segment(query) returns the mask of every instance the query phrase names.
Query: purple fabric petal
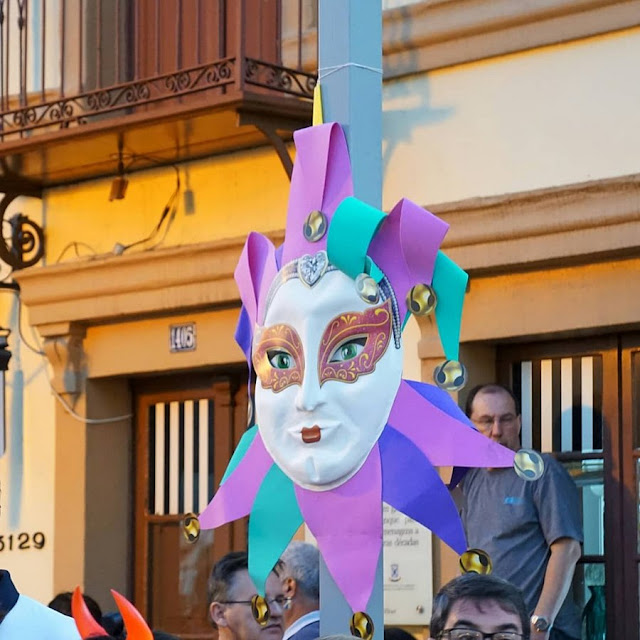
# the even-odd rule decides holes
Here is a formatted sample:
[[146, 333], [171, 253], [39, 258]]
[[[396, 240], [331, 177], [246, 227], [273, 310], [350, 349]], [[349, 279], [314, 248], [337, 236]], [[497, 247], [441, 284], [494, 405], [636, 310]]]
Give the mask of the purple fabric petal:
[[250, 372], [251, 370], [251, 359], [252, 337], [252, 326], [246, 308], [242, 306], [238, 319], [234, 336], [236, 342], [242, 350], [247, 360], [249, 367]]
[[267, 291], [277, 272], [275, 257], [275, 248], [271, 241], [260, 233], [251, 232], [247, 238], [234, 275], [240, 294], [241, 299], [246, 310], [252, 327], [262, 321], [262, 308]]
[[[429, 384], [417, 381], [406, 380], [407, 384], [409, 385], [423, 397], [449, 415], [469, 425], [469, 427], [477, 431], [477, 429], [453, 399], [450, 394], [434, 385]], [[456, 487], [469, 470], [469, 467], [454, 467], [449, 484], [447, 485], [450, 490]]]
[[411, 380], [403, 380], [413, 389], [433, 405], [450, 416], [468, 425], [472, 429], [477, 430], [473, 424], [454, 400], [449, 393], [432, 384]]
[[447, 487], [451, 490], [455, 488], [460, 482], [464, 477], [469, 470], [469, 467], [453, 467], [452, 473], [450, 481]]
[[257, 433], [244, 456], [234, 471], [219, 488], [214, 497], [198, 518], [203, 529], [211, 529], [249, 515], [258, 491], [268, 471], [274, 463], [264, 446], [261, 436]]
[[508, 467], [513, 465], [515, 453], [489, 439], [460, 421], [452, 417], [427, 401], [403, 379], [390, 413], [388, 424], [409, 438], [423, 453], [434, 466], [499, 467]]
[[438, 250], [449, 227], [445, 222], [416, 204], [406, 199], [401, 199], [387, 217], [371, 243], [368, 254], [382, 270], [390, 281], [397, 296], [401, 319], [407, 313], [406, 295], [415, 284], [422, 283], [431, 284], [434, 266]]
[[467, 549], [463, 527], [455, 504], [437, 472], [424, 455], [409, 439], [391, 427], [386, 426], [379, 440], [379, 445], [382, 462], [382, 500], [428, 528], [460, 555]]
[[285, 264], [305, 254], [313, 254], [321, 250], [326, 250], [326, 235], [317, 242], [308, 242], [303, 235], [304, 223], [309, 213], [314, 210], [321, 210], [330, 221], [336, 208], [344, 198], [353, 195], [353, 188], [347, 143], [342, 128], [337, 123], [330, 123], [298, 130], [294, 135], [296, 150], [296, 156], [291, 183], [282, 263]]
[[298, 503], [305, 521], [318, 542], [319, 548], [331, 575], [353, 611], [365, 611], [372, 592], [379, 557], [382, 546], [382, 522], [381, 503], [382, 485], [380, 455], [377, 443], [362, 467], [355, 476], [339, 487], [326, 491], [311, 491], [295, 486]]

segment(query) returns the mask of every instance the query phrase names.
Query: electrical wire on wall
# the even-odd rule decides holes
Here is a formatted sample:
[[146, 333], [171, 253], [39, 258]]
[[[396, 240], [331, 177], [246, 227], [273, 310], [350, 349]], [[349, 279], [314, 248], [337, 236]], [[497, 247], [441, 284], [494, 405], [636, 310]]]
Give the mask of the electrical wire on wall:
[[[54, 388], [50, 378], [47, 374], [47, 381], [53, 395], [71, 417], [85, 424], [107, 424], [127, 420], [133, 417], [132, 413], [124, 415], [101, 419], [87, 418], [78, 414], [58, 392]], [[35, 347], [28, 342], [23, 334], [22, 321], [22, 309], [23, 305], [19, 290], [11, 288], [0, 289], [1, 290], [16, 294], [18, 302], [18, 311], [17, 316], [18, 332], [21, 342], [30, 350], [37, 355], [41, 356], [44, 362], [46, 372], [46, 366], [49, 364], [44, 351], [40, 346]]]
[[[172, 165], [175, 171], [176, 177], [176, 183], [175, 187], [163, 209], [160, 217], [155, 227], [147, 237], [126, 245], [119, 243], [114, 246], [113, 254], [120, 255], [134, 247], [146, 244], [155, 240], [162, 228], [163, 223], [167, 220], [163, 234], [157, 242], [151, 246], [147, 247], [146, 250], [150, 250], [160, 245], [165, 239], [168, 232], [172, 225], [177, 209], [177, 202], [180, 192], [181, 184], [179, 167], [176, 165]], [[148, 159], [145, 156], [140, 156]]]
[[[135, 247], [142, 247], [146, 251], [152, 250], [163, 244], [172, 226], [176, 216], [179, 196], [181, 191], [181, 185], [180, 168], [175, 164], [171, 164], [175, 172], [176, 182], [173, 190], [161, 212], [159, 220], [149, 234], [145, 237], [128, 244], [116, 242], [112, 250], [104, 254], [100, 254], [90, 245], [84, 242], [75, 240], [68, 243], [62, 250], [56, 261], [56, 264], [61, 262], [68, 252], [73, 249], [77, 258], [86, 257], [90, 259], [99, 255], [121, 255]], [[159, 158], [145, 155], [126, 154], [130, 161], [122, 171], [128, 171], [134, 166], [136, 162], [144, 160], [157, 166], [166, 166], [166, 162]], [[88, 250], [88, 254], [80, 254], [80, 248]]]

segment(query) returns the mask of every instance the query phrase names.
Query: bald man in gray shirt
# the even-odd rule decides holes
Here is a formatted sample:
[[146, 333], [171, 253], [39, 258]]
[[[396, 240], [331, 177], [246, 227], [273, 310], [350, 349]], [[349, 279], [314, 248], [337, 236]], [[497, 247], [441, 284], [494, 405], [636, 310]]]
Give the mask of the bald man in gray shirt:
[[[521, 479], [513, 469], [471, 469], [460, 484], [464, 498], [461, 513], [469, 546], [487, 551], [492, 560], [494, 574], [514, 584], [522, 590], [531, 615], [531, 640], [556, 640], [579, 639], [581, 635], [580, 613], [568, 594], [577, 561], [581, 554], [580, 544], [583, 540], [579, 495], [576, 486], [563, 466], [550, 456], [543, 455], [545, 467], [542, 477], [532, 483]], [[498, 385], [486, 385], [471, 391], [467, 405], [467, 414], [481, 432], [495, 441], [514, 450], [519, 450], [521, 422], [516, 399], [509, 390]]]

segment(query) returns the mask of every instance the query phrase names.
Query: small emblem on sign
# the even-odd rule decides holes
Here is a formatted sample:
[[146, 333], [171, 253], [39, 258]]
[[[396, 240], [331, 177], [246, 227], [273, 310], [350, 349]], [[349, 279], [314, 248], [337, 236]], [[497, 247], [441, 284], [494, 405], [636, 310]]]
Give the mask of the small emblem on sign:
[[170, 325], [170, 352], [194, 351], [196, 348], [196, 327], [195, 323], [184, 323], [186, 324]]

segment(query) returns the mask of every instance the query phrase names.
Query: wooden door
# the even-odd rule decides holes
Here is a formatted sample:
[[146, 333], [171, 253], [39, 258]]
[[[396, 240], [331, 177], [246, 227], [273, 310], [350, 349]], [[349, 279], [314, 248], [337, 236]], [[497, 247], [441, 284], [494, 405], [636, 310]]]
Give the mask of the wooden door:
[[135, 602], [153, 628], [176, 634], [185, 640], [211, 638], [213, 632], [208, 618], [207, 581], [213, 563], [228, 551], [246, 548], [246, 521], [239, 521], [213, 531], [203, 531], [195, 543], [188, 542], [182, 527], [185, 514], [201, 512], [212, 498], [234, 449], [246, 427], [247, 405], [247, 389], [242, 374], [223, 376], [184, 376], [136, 386], [136, 411]]

